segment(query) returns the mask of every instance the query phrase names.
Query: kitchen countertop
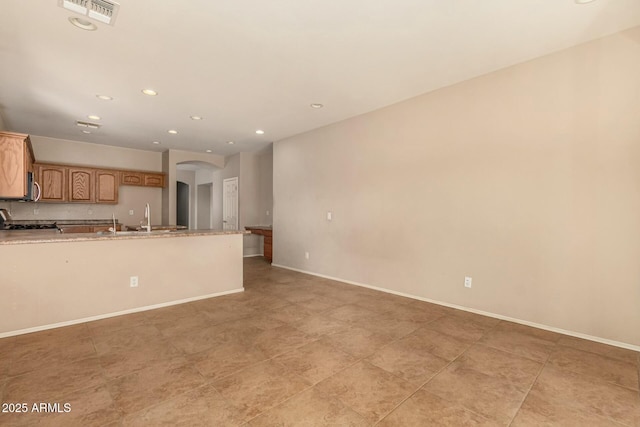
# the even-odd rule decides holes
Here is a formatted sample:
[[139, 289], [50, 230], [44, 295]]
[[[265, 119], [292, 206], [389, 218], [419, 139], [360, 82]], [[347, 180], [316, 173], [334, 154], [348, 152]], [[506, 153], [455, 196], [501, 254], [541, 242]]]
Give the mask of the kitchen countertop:
[[0, 231], [0, 245], [67, 242], [107, 240], [151, 239], [158, 238], [173, 238], [218, 235], [243, 234], [250, 234], [250, 231], [238, 230], [188, 230], [153, 233], [140, 232], [136, 234], [115, 235], [111, 234], [83, 233], [70, 233], [64, 234], [60, 233], [56, 230], [23, 230], [19, 231]]
[[[152, 224], [151, 227], [152, 230], [186, 230], [188, 227], [180, 225], [156, 225]], [[141, 226], [140, 225], [134, 226], [124, 225], [124, 226], [128, 230], [141, 230]]]
[[[59, 225], [102, 225], [113, 224], [113, 219], [83, 219], [77, 220], [57, 219], [35, 220], [25, 220], [13, 219], [5, 221], [6, 224], [10, 224], [14, 223], [21, 224], [34, 224], [34, 225], [55, 223]], [[117, 218], [115, 222], [118, 222]]]

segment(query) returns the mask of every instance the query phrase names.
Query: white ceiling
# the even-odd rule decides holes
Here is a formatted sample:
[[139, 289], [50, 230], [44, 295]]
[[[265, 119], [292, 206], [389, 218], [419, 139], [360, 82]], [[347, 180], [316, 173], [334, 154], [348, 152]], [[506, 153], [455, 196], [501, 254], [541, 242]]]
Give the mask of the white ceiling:
[[[57, 0], [0, 0], [0, 116], [7, 130], [45, 136], [156, 151], [171, 148], [203, 152], [208, 149], [223, 155], [264, 148], [268, 143], [379, 108], [433, 90], [640, 24], [640, 0], [600, 0], [580, 6], [572, 0], [352, 0], [341, 1], [259, 0], [120, 0], [120, 10], [114, 27], [97, 22], [98, 30], [91, 33], [72, 26], [67, 19], [75, 14], [58, 6]], [[102, 117], [102, 128], [87, 136], [74, 123], [93, 113]], [[142, 88], [153, 88], [160, 94], [153, 98], [140, 93]], [[100, 101], [95, 94], [110, 94], [114, 101]], [[324, 109], [311, 109], [310, 103], [323, 103]], [[191, 121], [190, 115], [204, 116], [203, 121]], [[171, 128], [179, 130], [178, 136], [166, 133]], [[264, 129], [265, 135], [255, 135], [255, 129]]]

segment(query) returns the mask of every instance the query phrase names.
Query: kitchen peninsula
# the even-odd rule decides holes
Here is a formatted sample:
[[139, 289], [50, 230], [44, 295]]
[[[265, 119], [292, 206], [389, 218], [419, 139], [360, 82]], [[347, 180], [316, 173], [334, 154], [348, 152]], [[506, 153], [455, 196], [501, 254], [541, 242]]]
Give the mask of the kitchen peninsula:
[[8, 336], [98, 319], [221, 295], [243, 291], [242, 236], [249, 232], [215, 230], [167, 231], [108, 234], [81, 233], [61, 234], [55, 231], [44, 230], [36, 233], [24, 232], [0, 232], [0, 257], [2, 261], [0, 287], [0, 337]]

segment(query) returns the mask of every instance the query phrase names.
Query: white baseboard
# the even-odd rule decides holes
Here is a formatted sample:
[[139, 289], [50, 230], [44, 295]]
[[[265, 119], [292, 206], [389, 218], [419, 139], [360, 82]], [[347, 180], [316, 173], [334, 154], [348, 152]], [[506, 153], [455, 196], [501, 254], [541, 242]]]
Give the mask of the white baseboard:
[[238, 289], [200, 296], [194, 297], [146, 306], [110, 313], [94, 316], [62, 322], [7, 332], [0, 333], [0, 338], [2, 338], [19, 335], [42, 331], [62, 327], [98, 320], [129, 314], [161, 308], [179, 304], [186, 303], [209, 298], [237, 293], [244, 292], [244, 288]]
[[374, 286], [321, 274], [282, 265], [273, 263], [272, 266], [324, 278], [379, 291], [435, 304], [486, 316], [529, 326], [565, 335], [584, 339], [630, 350], [640, 352], [640, 346], [589, 335], [524, 320], [466, 307], [430, 299]]
[[243, 258], [255, 257], [264, 256], [263, 254], [246, 254], [248, 255], [243, 255]]

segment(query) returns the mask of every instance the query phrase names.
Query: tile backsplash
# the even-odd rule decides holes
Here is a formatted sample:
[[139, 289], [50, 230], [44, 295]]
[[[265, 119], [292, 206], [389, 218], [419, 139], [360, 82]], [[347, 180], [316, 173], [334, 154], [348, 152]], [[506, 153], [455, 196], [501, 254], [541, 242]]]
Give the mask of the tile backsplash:
[[[98, 204], [52, 203], [20, 202], [0, 202], [0, 207], [8, 210], [14, 220], [46, 220], [111, 219], [114, 214], [120, 223], [131, 226], [138, 226], [144, 215], [145, 204], [149, 202], [151, 209], [151, 223], [156, 224], [161, 224], [162, 196], [162, 190], [158, 188], [120, 186], [118, 205]], [[129, 215], [132, 210], [134, 215]]]

